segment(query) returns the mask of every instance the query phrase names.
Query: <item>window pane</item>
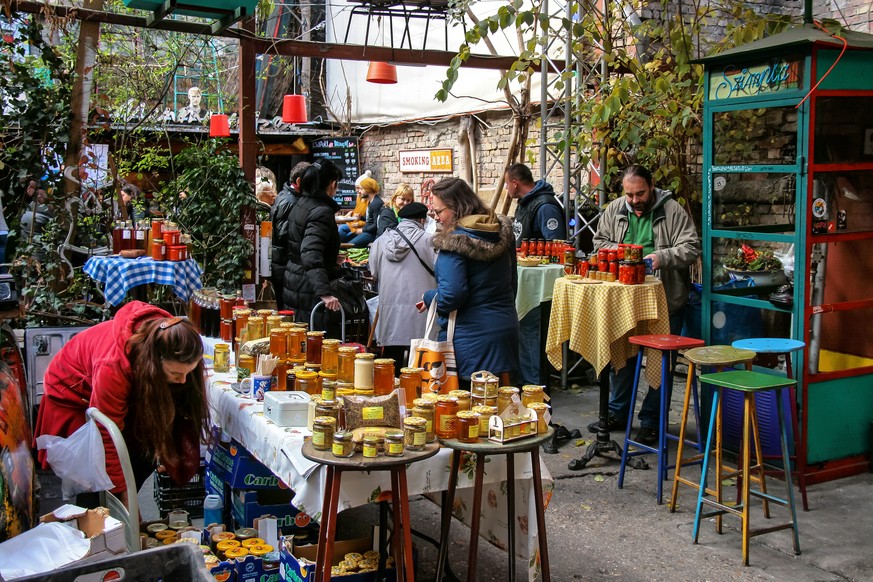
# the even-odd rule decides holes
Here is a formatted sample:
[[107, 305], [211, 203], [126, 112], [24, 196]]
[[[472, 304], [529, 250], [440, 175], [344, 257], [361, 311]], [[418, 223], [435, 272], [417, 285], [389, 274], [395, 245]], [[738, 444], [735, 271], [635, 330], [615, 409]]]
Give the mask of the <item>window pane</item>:
[[797, 154], [797, 125], [798, 115], [794, 107], [778, 107], [716, 112], [713, 116], [713, 155], [714, 165], [755, 164], [772, 165], [795, 164]]
[[750, 173], [740, 174], [714, 174], [711, 192], [713, 214], [712, 219], [712, 227], [718, 229], [738, 228], [745, 230], [765, 229], [769, 232], [794, 232], [796, 180], [794, 174]]
[[[711, 265], [712, 273], [713, 290], [735, 295], [761, 294], [761, 299], [768, 299], [769, 295], [775, 288], [787, 282], [786, 267], [793, 275], [793, 252], [789, 243], [782, 243], [765, 241], [713, 238]], [[748, 294], [743, 290], [750, 287]]]
[[817, 163], [834, 163], [873, 162], [873, 95], [862, 97], [821, 97], [816, 99], [815, 112], [815, 135], [813, 160]]
[[[810, 373], [839, 371], [873, 366], [873, 326], [863, 324], [873, 320], [873, 307], [855, 310], [835, 312], [813, 315], [811, 319], [811, 332], [809, 369]], [[820, 342], [815, 341], [816, 336], [820, 337]]]
[[856, 232], [873, 230], [873, 171], [845, 171], [841, 172], [816, 173], [812, 198], [813, 214], [811, 229], [814, 234], [841, 232]]

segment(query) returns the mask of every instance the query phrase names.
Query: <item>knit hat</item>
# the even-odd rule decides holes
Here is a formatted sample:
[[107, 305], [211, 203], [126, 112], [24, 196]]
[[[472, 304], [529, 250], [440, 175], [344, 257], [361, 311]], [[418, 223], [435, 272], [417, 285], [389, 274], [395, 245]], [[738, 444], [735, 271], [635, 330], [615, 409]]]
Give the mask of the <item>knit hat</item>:
[[366, 177], [357, 185], [366, 191], [372, 193], [378, 193], [380, 189], [378, 182], [374, 179], [370, 177]]
[[412, 202], [399, 210], [397, 214], [400, 219], [424, 219], [427, 215], [428, 209], [425, 204], [418, 202]]
[[361, 186], [362, 181], [368, 178], [372, 177], [372, 170], [368, 170], [359, 176], [355, 182], [355, 186], [357, 187]]

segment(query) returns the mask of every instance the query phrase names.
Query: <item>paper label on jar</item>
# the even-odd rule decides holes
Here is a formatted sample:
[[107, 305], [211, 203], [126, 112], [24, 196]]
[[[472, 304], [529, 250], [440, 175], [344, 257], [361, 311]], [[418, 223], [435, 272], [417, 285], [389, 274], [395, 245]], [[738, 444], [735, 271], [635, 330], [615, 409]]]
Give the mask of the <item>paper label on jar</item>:
[[468, 438], [478, 438], [479, 434], [479, 426], [480, 425], [476, 424], [471, 426], [468, 429]]
[[363, 445], [363, 457], [374, 458], [377, 456], [377, 447], [370, 445]]
[[380, 420], [384, 419], [384, 408], [380, 406], [381, 407], [362, 407], [362, 416], [364, 420]]
[[456, 415], [452, 415], [442, 414], [439, 419], [439, 428], [440, 432], [452, 432], [455, 426]]
[[314, 446], [323, 446], [325, 441], [325, 437], [324, 433], [318, 432], [313, 432], [312, 441]]
[[390, 443], [388, 446], [388, 452], [392, 454], [398, 454], [398, 455], [403, 453], [403, 443]]
[[413, 436], [413, 442], [414, 446], [421, 446], [426, 444], [426, 432], [416, 432]]
[[344, 447], [342, 443], [334, 443], [332, 446], [332, 453], [334, 456], [343, 457], [345, 452]]
[[431, 420], [427, 420], [426, 423], [426, 433], [433, 433], [433, 421]]

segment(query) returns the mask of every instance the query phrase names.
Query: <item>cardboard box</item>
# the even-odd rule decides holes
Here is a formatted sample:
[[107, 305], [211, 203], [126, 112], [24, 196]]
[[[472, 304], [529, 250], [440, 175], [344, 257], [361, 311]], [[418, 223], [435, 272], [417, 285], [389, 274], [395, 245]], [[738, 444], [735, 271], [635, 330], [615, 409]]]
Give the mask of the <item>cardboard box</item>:
[[82, 532], [90, 541], [90, 550], [81, 560], [105, 559], [127, 552], [127, 544], [124, 525], [116, 519], [108, 515], [108, 510], [87, 509], [68, 504], [60, 507], [52, 513], [44, 515], [40, 519], [41, 523], [59, 522], [75, 527]]
[[270, 489], [279, 487], [280, 481], [267, 467], [255, 459], [244, 447], [233, 439], [228, 445], [224, 445], [217, 439], [212, 439], [207, 452], [207, 466], [214, 476], [235, 489]]
[[309, 525], [310, 519], [304, 514], [298, 519], [299, 510], [292, 505], [293, 492], [287, 489], [277, 489], [275, 490], [233, 490], [231, 498], [231, 514], [237, 527], [252, 527], [254, 519], [266, 515], [275, 516], [278, 520], [277, 526], [286, 534], [290, 534], [300, 527], [297, 523], [302, 523], [304, 527]]
[[[293, 546], [293, 540], [289, 535], [283, 541], [280, 551], [280, 578], [286, 582], [313, 582], [315, 578], [315, 572], [314, 563], [316, 559], [317, 551], [317, 545]], [[362, 553], [375, 549], [372, 536], [353, 540], [336, 541], [334, 545], [332, 565], [338, 565], [346, 554], [352, 552]], [[375, 582], [377, 571], [346, 575], [341, 578], [342, 582]], [[394, 582], [396, 578], [396, 569], [386, 567], [384, 579], [387, 582]]]

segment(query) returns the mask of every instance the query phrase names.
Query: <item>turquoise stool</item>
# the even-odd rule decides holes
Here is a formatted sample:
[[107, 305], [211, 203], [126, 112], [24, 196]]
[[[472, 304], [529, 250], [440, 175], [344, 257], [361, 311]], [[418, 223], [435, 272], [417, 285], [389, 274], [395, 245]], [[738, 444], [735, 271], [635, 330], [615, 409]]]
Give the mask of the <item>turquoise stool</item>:
[[[662, 504], [663, 484], [668, 469], [667, 428], [667, 419], [669, 412], [669, 404], [667, 400], [667, 392], [672, 383], [671, 356], [674, 351], [699, 347], [706, 345], [703, 340], [668, 334], [632, 336], [628, 339], [629, 343], [640, 346], [637, 358], [633, 387], [630, 400], [631, 408], [628, 418], [617, 488], [623, 488], [623, 481], [628, 459], [632, 457], [653, 453], [657, 455], [657, 504]], [[633, 416], [633, 410], [639, 386], [642, 365], [643, 347], [661, 350], [661, 384], [659, 390], [659, 430], [657, 447], [642, 444], [630, 438]], [[636, 449], [632, 452], [628, 451], [632, 445]]]
[[[793, 488], [791, 481], [788, 454], [788, 437], [782, 407], [777, 407], [777, 416], [781, 438], [783, 469], [787, 492], [787, 499], [776, 497], [766, 491], [766, 479], [762, 472], [760, 490], [750, 489], [751, 471], [760, 468], [764, 460], [758, 457], [756, 467], [750, 467], [750, 429], [754, 422], [755, 406], [754, 394], [772, 390], [776, 391], [777, 401], [781, 401], [782, 389], [795, 386], [795, 380], [752, 371], [730, 371], [703, 375], [699, 381], [714, 386], [711, 416], [707, 436], [693, 530], [693, 543], [698, 544], [701, 519], [730, 513], [741, 518], [743, 565], [749, 566], [749, 539], [755, 536], [785, 529], [793, 530], [793, 550], [796, 555], [800, 554], [799, 538]], [[743, 392], [742, 465], [740, 472], [742, 479], [740, 502], [737, 506], [727, 506], [718, 499], [708, 499], [707, 481], [709, 460], [714, 433], [721, 431], [720, 407], [719, 403], [724, 387]], [[754, 530], [750, 526], [750, 500], [752, 496], [789, 509], [790, 522]], [[703, 513], [704, 505], [715, 507], [714, 511]], [[722, 451], [715, 451], [719, 456]]]
[[[791, 414], [792, 432], [794, 439], [794, 454], [788, 456], [794, 463], [794, 469], [791, 474], [796, 477], [801, 495], [803, 511], [809, 511], [806, 483], [806, 448], [805, 441], [800, 434], [798, 428], [801, 424], [801, 416], [804, 412], [802, 407], [798, 407], [795, 388], [791, 387], [789, 391], [789, 399], [791, 406]], [[787, 378], [794, 378], [792, 366], [792, 352], [803, 350], [806, 343], [797, 340], [782, 338], [750, 338], [733, 342], [732, 346], [741, 349], [746, 349], [761, 353], [781, 354], [785, 356]], [[765, 458], [772, 458], [772, 456], [765, 456]]]

